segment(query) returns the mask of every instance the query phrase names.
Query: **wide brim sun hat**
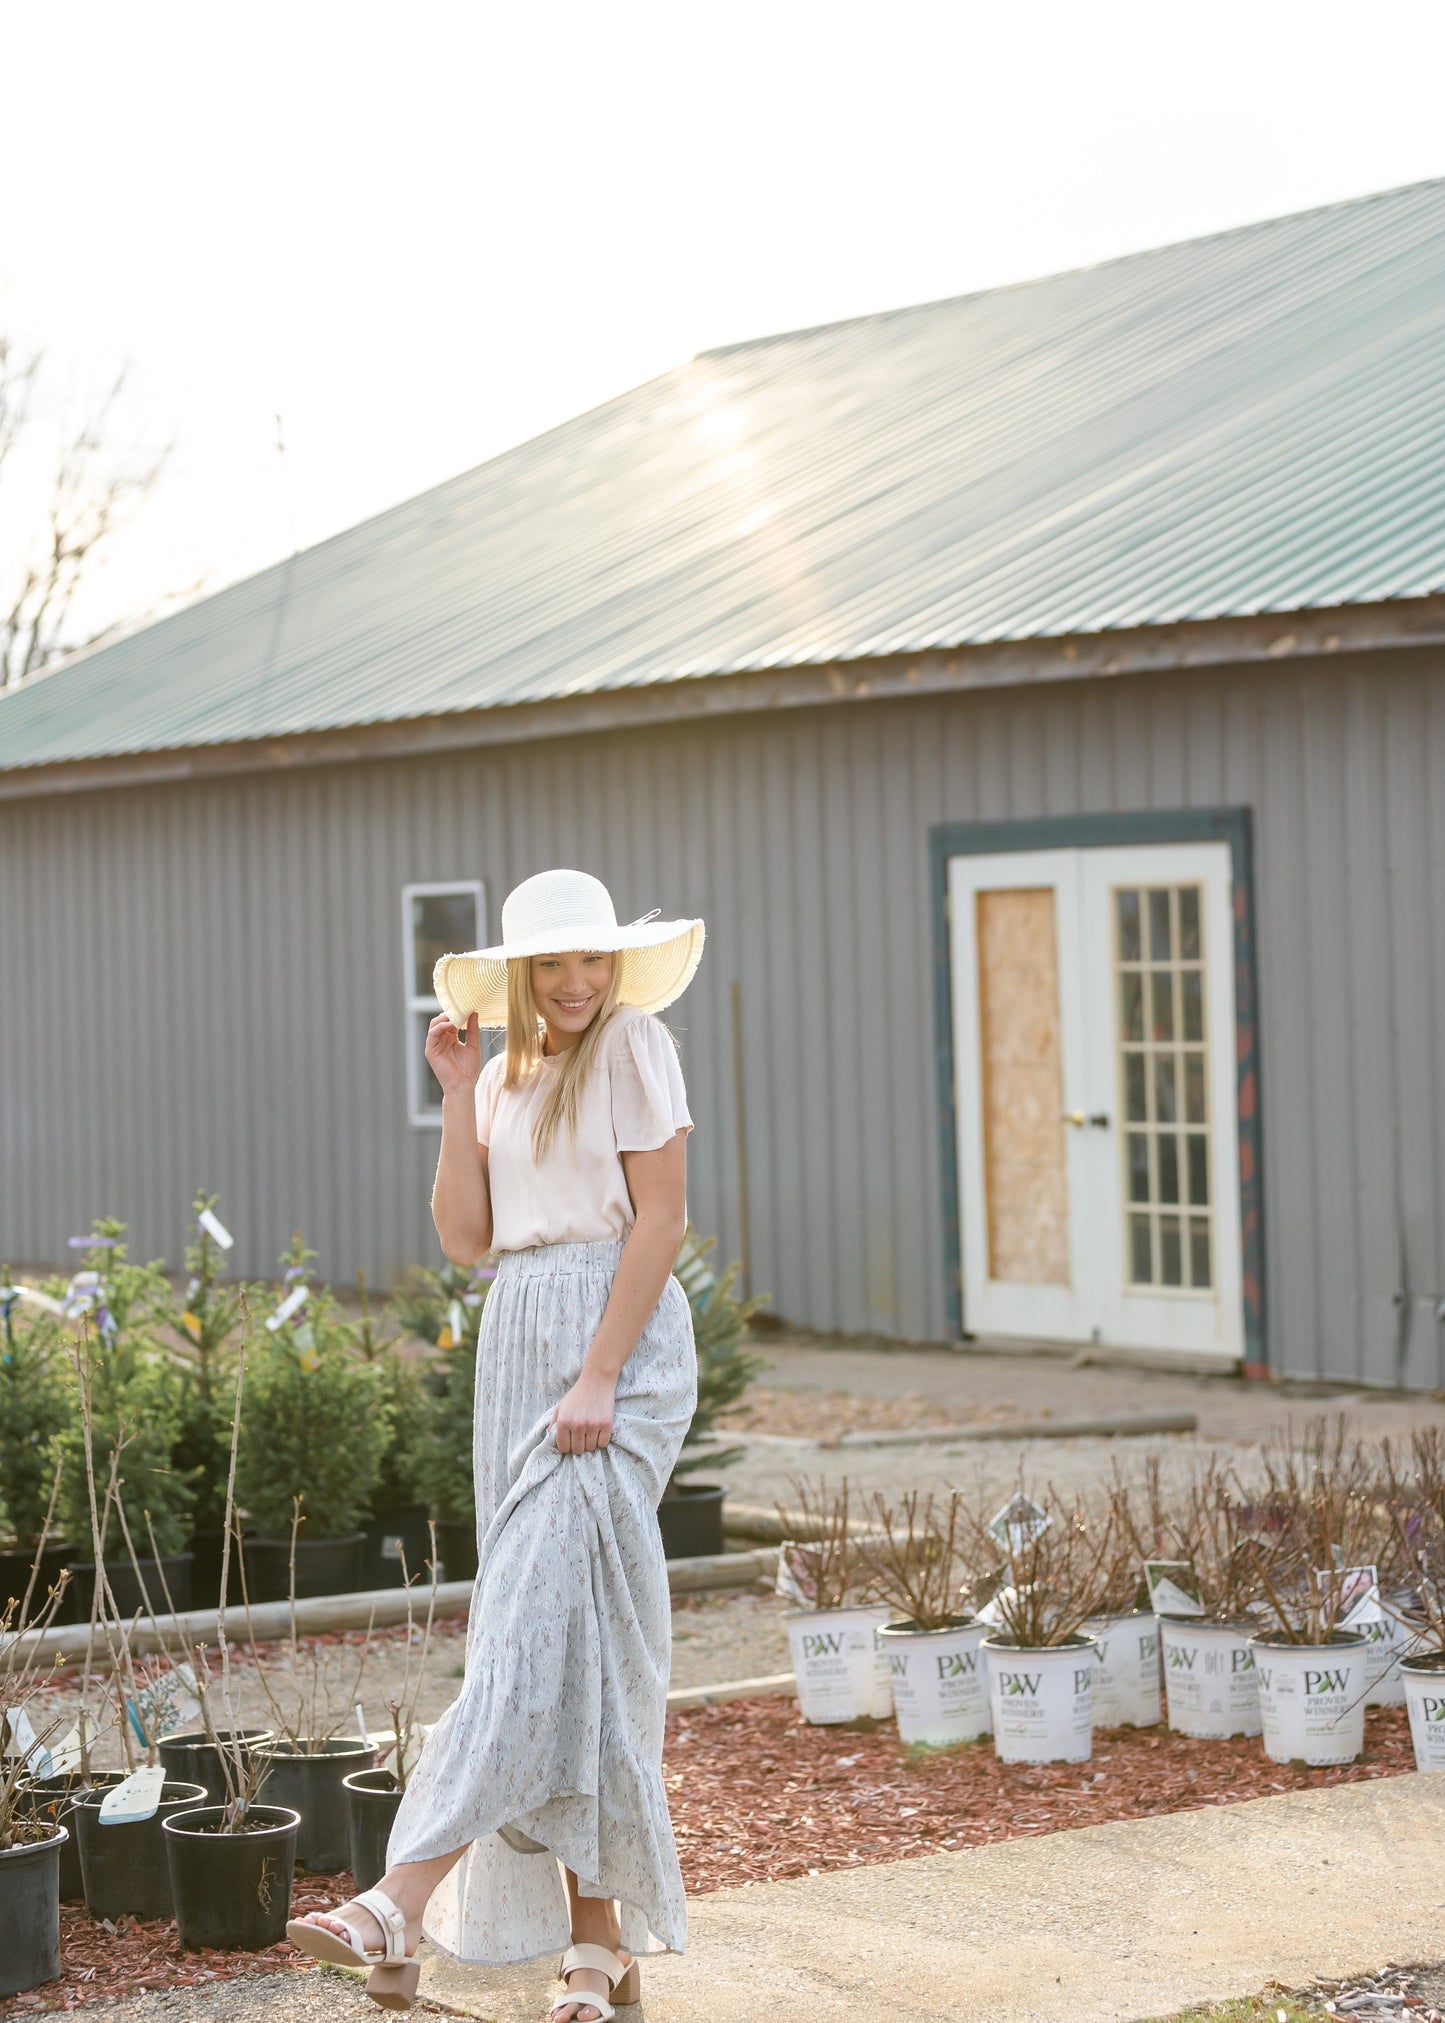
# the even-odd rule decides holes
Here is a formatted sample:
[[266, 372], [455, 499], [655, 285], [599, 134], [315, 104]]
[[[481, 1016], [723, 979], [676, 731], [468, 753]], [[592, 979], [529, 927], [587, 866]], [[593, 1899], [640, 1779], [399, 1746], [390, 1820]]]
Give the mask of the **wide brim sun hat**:
[[507, 1018], [507, 962], [514, 958], [576, 951], [621, 953], [623, 961], [618, 1001], [655, 1013], [675, 1001], [692, 981], [702, 954], [705, 932], [702, 919], [661, 921], [651, 914], [631, 923], [619, 925], [610, 892], [599, 879], [577, 870], [553, 869], [526, 879], [509, 894], [502, 908], [502, 944], [483, 950], [442, 956], [434, 967], [434, 991], [447, 1015], [460, 1030], [474, 1012], [481, 1027], [505, 1027]]

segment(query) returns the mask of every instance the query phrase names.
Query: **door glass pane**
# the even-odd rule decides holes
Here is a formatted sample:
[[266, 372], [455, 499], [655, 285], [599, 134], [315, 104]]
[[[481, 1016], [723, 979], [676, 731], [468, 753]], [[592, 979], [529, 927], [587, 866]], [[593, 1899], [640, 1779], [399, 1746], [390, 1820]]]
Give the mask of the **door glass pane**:
[[1206, 959], [1202, 884], [1115, 888], [1115, 947], [1120, 1024], [1117, 1037], [1121, 1098], [1124, 1120], [1121, 1173], [1132, 1285], [1206, 1289], [1212, 1285], [1212, 1226], [1209, 1197], [1210, 1143], [1206, 1073]]
[[429, 1009], [411, 1013], [413, 1042], [417, 1058], [417, 1085], [419, 1109], [422, 1113], [440, 1112], [442, 1105], [442, 1091], [425, 1056], [425, 1046], [430, 1023], [436, 1013]]
[[418, 997], [432, 994], [434, 965], [443, 954], [470, 952], [478, 946], [477, 901], [474, 892], [413, 893], [411, 901], [412, 993]]

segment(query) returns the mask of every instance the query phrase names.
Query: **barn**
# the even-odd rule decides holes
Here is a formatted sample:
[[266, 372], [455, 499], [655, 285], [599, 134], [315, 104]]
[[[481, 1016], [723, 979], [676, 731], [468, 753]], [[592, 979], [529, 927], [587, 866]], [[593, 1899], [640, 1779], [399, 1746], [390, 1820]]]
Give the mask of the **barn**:
[[703, 914], [710, 936], [698, 981], [673, 1012], [694, 1107], [689, 1208], [781, 1315], [801, 1324], [925, 1340], [1069, 1344], [1214, 1368], [1437, 1388], [1445, 1370], [1445, 182], [1432, 182], [1006, 288], [715, 350], [446, 484], [0, 696], [0, 1261], [54, 1263], [97, 1213], [125, 1217], [141, 1252], [178, 1258], [194, 1189], [216, 1189], [244, 1271], [266, 1272], [298, 1223], [335, 1281], [436, 1257], [428, 1209], [439, 1113], [421, 1051], [435, 954], [495, 939], [506, 890], [534, 869], [574, 863], [607, 879], [622, 913]]

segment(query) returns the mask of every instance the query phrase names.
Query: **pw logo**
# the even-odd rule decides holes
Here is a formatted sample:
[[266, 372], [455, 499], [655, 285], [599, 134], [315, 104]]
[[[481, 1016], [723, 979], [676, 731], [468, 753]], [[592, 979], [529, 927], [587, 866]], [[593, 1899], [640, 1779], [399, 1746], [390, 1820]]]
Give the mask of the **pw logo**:
[[1305, 1671], [1305, 1697], [1313, 1697], [1331, 1693], [1342, 1693], [1347, 1689], [1348, 1672], [1324, 1669], [1312, 1670]]
[[808, 1633], [804, 1632], [803, 1642], [805, 1658], [823, 1658], [841, 1655], [845, 1646], [842, 1632], [820, 1633]]
[[972, 1652], [964, 1653], [955, 1653], [938, 1655], [936, 1661], [940, 1680], [964, 1677], [977, 1672], [977, 1654]]
[[999, 1677], [1000, 1694], [1005, 1697], [1020, 1696], [1037, 1696], [1041, 1682], [1042, 1675], [1035, 1675], [1019, 1672], [1000, 1672]]

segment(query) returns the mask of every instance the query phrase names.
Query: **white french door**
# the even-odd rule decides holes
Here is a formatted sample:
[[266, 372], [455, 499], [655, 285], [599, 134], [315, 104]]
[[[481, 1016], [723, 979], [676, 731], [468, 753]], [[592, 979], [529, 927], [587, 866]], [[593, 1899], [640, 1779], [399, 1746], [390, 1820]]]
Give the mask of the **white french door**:
[[1227, 843], [1200, 842], [956, 856], [948, 866], [964, 1325], [973, 1334], [1177, 1351], [1233, 1359], [1242, 1354], [1231, 868]]

